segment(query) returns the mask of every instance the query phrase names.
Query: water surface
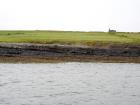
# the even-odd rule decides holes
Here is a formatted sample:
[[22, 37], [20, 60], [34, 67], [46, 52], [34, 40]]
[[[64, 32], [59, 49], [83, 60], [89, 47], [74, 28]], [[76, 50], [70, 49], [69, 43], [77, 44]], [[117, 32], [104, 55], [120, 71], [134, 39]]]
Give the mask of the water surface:
[[0, 64], [0, 105], [140, 105], [140, 64], [130, 64], [124, 63], [126, 64], [116, 63], [59, 63], [57, 64]]

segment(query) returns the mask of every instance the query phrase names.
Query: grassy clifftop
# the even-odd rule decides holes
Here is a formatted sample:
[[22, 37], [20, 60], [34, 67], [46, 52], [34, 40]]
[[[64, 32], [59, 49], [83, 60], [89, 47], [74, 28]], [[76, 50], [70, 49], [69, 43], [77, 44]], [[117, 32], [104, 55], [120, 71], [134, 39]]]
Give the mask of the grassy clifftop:
[[17, 43], [33, 43], [50, 44], [77, 44], [88, 45], [103, 44], [119, 43], [120, 44], [140, 44], [140, 33], [124, 33], [118, 32], [113, 34], [109, 33], [101, 32], [79, 32], [61, 31], [0, 31], [0, 42]]

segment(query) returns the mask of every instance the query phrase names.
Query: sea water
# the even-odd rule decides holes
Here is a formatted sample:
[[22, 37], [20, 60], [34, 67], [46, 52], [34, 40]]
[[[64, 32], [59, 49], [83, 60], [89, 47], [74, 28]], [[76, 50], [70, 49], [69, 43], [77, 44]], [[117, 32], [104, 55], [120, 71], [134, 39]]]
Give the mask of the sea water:
[[122, 63], [78, 63], [74, 62], [72, 63], [63, 63], [53, 64], [49, 63], [45, 64], [0, 64], [0, 105], [140, 105], [140, 64]]

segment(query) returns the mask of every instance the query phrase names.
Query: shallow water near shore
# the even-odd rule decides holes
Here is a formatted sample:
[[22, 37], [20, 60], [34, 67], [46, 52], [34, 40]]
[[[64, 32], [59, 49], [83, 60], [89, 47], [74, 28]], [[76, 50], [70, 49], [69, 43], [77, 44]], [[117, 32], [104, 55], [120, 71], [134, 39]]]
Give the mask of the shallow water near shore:
[[49, 63], [45, 64], [7, 64], [1, 63], [0, 66], [0, 105], [140, 105], [140, 64], [128, 63], [78, 63], [74, 62], [72, 63], [59, 63], [53, 64]]

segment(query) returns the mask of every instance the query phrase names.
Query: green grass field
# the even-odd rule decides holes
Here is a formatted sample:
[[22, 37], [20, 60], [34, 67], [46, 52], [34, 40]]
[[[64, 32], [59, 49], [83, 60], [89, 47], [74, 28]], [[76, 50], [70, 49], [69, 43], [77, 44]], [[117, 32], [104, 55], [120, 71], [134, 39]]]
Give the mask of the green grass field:
[[94, 45], [98, 43], [107, 44], [111, 43], [115, 43], [126, 44], [126, 43], [133, 44], [140, 44], [140, 33], [126, 33], [120, 32], [114, 33], [96, 32], [79, 32], [61, 31], [0, 31], [0, 42], [18, 43], [35, 43], [52, 44], [77, 44], [90, 45]]

